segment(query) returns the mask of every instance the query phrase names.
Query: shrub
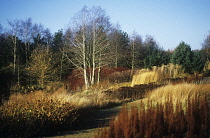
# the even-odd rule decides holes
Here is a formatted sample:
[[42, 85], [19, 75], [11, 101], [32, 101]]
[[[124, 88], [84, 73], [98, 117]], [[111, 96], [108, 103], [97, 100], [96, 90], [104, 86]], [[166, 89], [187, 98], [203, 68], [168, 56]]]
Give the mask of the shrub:
[[[131, 71], [125, 68], [117, 67], [119, 68], [115, 68], [103, 67], [105, 68], [101, 68], [100, 73], [100, 82], [115, 83], [119, 83], [131, 81], [131, 75], [130, 73]], [[84, 87], [84, 80], [83, 71], [80, 69], [75, 69], [67, 76], [66, 81], [66, 86], [68, 90], [75, 91], [82, 91]], [[98, 73], [98, 69], [96, 69], [95, 72], [95, 82], [97, 82]], [[90, 74], [90, 69], [89, 70], [88, 68], [87, 73]]]
[[74, 105], [69, 102], [63, 101], [59, 98], [53, 97], [49, 94], [39, 91], [41, 92], [37, 92], [23, 95], [21, 94], [15, 94], [10, 97], [9, 101], [0, 107], [0, 125], [1, 123], [0, 130], [0, 136], [4, 137], [13, 136], [18, 137], [22, 137], [41, 136], [56, 133], [64, 130], [70, 127], [71, 123], [77, 118], [77, 110]]

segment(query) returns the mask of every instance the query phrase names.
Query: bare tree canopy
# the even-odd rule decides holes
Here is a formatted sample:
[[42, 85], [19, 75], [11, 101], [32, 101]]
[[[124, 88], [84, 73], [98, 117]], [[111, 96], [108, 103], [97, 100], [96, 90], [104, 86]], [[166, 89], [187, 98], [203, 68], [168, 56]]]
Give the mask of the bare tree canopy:
[[[86, 87], [87, 88], [95, 83], [95, 70], [98, 69], [98, 73], [99, 75], [100, 69], [100, 68], [106, 64], [107, 64], [105, 58], [107, 58], [108, 51], [107, 50], [109, 45], [108, 36], [111, 30], [111, 24], [109, 20], [109, 16], [107, 16], [105, 11], [100, 8], [102, 7], [93, 7], [90, 9], [85, 6], [84, 6], [82, 10], [76, 14], [74, 18], [72, 23], [73, 25], [67, 30], [66, 34], [70, 34], [69, 38], [68, 39], [70, 42], [67, 48], [68, 52], [64, 51], [63, 52], [67, 57], [72, 64], [74, 64], [75, 67], [83, 69], [85, 85]], [[74, 53], [73, 54], [73, 59], [69, 58], [68, 53], [70, 52]], [[100, 76], [98, 75], [98, 82]], [[87, 71], [87, 70], [92, 70], [88, 72]]]

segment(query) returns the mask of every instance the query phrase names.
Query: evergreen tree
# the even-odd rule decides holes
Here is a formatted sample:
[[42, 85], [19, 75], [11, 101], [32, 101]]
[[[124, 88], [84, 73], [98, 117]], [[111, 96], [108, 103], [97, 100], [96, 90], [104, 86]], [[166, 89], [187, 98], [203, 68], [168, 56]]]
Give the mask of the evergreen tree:
[[191, 70], [192, 72], [192, 61], [193, 61], [192, 59], [193, 53], [192, 53], [190, 45], [189, 45], [184, 42], [180, 42], [180, 43], [176, 48], [173, 54], [172, 53], [171, 63], [181, 65], [185, 70], [185, 72], [192, 73]]
[[161, 66], [163, 64], [167, 64], [168, 60], [166, 59], [168, 59], [167, 55], [162, 48], [160, 48], [156, 42], [151, 36], [147, 36], [146, 41], [145, 39], [144, 45], [146, 49], [146, 53], [145, 57], [146, 56], [144, 60], [144, 67], [147, 68], [151, 68], [153, 66]]
[[60, 48], [64, 45], [63, 42], [63, 30], [58, 30], [58, 32], [55, 32], [53, 39], [52, 46], [54, 52], [56, 52], [60, 51]]
[[197, 51], [193, 51], [192, 66], [192, 71], [198, 73], [202, 71], [204, 67], [204, 62], [202, 60], [201, 55], [201, 51], [199, 50], [195, 50]]
[[69, 67], [70, 69], [72, 65], [69, 65], [64, 55], [61, 51], [66, 51], [64, 50], [66, 43], [64, 42], [69, 40], [65, 40], [64, 33], [63, 35], [63, 30], [58, 30], [58, 32], [55, 32], [52, 43], [52, 49], [54, 53], [54, 54], [59, 61], [56, 66], [58, 66], [59, 72], [59, 80], [61, 81], [66, 74], [69, 73]]

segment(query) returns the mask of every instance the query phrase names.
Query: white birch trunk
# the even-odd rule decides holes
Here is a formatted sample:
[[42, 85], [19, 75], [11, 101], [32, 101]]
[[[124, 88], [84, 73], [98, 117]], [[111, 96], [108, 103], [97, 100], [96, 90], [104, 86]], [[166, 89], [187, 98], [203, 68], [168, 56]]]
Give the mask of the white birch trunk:
[[82, 50], [83, 64], [84, 79], [85, 85], [85, 89], [88, 89], [89, 87], [89, 85], [87, 73], [87, 68], [86, 55], [86, 51], [87, 53], [86, 48], [86, 44], [85, 40], [86, 42], [85, 29], [86, 29], [85, 26], [86, 28], [85, 23], [85, 15], [83, 15], [83, 32], [82, 37], [83, 41], [82, 44]]
[[98, 85], [100, 81], [100, 77], [101, 65], [101, 52], [100, 50], [99, 62], [98, 69], [98, 74], [97, 79], [98, 79], [97, 81]]
[[96, 31], [95, 33], [96, 29], [95, 31], [95, 26], [94, 24], [93, 31], [93, 40], [92, 53], [92, 74], [91, 81], [91, 85], [94, 85], [95, 81], [94, 83], [95, 71], [95, 67], [96, 69], [95, 64], [95, 55], [96, 41]]
[[14, 42], [13, 51], [13, 76], [15, 74], [16, 70], [16, 66], [17, 52], [17, 46], [16, 42], [17, 44], [16, 38], [16, 34], [14, 37], [13, 44]]

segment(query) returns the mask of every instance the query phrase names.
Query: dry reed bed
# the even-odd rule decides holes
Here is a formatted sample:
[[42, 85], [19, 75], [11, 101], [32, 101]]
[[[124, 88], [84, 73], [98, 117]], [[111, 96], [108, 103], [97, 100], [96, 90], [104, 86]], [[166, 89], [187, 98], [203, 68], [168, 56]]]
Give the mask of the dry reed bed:
[[127, 138], [142, 137], [140, 138], [146, 137], [150, 138], [157, 137], [185, 137], [189, 138], [194, 137], [208, 137], [210, 134], [210, 112], [206, 97], [200, 99], [198, 95], [196, 98], [192, 99], [188, 98], [188, 102], [186, 112], [183, 110], [181, 102], [177, 102], [175, 106], [173, 102], [170, 97], [164, 104], [159, 104], [155, 106], [150, 102], [147, 103], [147, 110], [143, 102], [140, 103], [141, 110], [133, 106], [130, 113], [128, 108], [124, 107], [117, 117], [113, 118], [110, 122], [108, 129], [105, 127], [98, 130], [98, 134], [94, 138]]

